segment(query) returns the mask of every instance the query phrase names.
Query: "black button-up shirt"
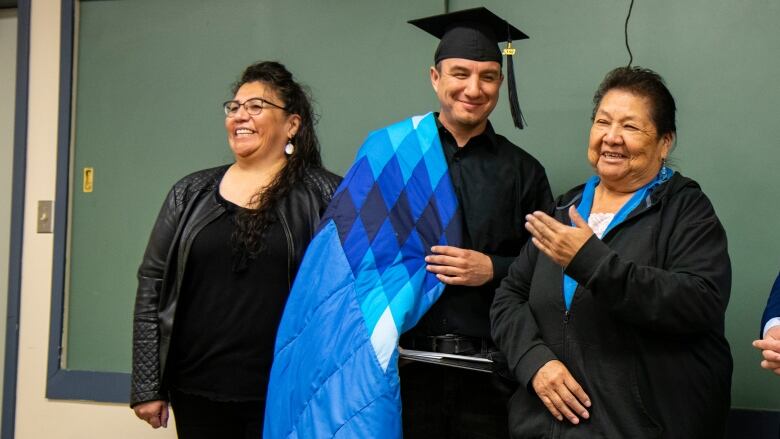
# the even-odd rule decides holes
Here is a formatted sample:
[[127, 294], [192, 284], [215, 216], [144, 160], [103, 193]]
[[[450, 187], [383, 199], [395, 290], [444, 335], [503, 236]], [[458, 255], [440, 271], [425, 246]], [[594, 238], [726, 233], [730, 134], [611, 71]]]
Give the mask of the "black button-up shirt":
[[525, 215], [536, 210], [545, 210], [552, 204], [552, 196], [545, 170], [535, 158], [503, 137], [495, 133], [489, 121], [484, 132], [470, 139], [463, 147], [459, 147], [453, 136], [437, 119], [440, 138], [458, 200], [463, 224], [463, 247], [481, 252], [489, 256], [493, 262], [494, 279], [485, 285], [474, 287], [448, 285], [439, 299], [430, 309], [409, 335], [433, 335], [454, 334], [490, 338], [489, 311], [495, 290], [506, 275], [509, 266], [530, 236], [524, 227]]

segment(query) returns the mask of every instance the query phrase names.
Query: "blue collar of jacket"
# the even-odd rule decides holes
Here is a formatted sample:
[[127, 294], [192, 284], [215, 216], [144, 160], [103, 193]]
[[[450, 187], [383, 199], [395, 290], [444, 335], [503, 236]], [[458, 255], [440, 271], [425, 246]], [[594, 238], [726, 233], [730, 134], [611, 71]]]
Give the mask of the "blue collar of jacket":
[[[663, 201], [667, 197], [671, 196], [686, 187], [691, 187], [701, 189], [698, 183], [682, 175], [677, 171], [666, 182], [657, 186], [650, 196], [628, 215], [626, 221], [644, 212]], [[578, 204], [582, 197], [585, 186], [584, 183], [575, 187], [557, 198], [555, 205], [555, 211], [565, 211], [573, 204]]]

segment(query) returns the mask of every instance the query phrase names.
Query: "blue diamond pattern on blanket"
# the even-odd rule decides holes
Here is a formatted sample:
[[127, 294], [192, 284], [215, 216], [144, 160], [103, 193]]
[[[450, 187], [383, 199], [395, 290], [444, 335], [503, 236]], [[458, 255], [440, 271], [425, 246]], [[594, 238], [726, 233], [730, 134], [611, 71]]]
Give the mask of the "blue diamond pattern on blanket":
[[267, 399], [265, 437], [280, 438], [319, 438], [344, 437], [401, 438], [399, 381], [397, 371], [397, 344], [400, 334], [414, 326], [443, 291], [443, 284], [425, 269], [424, 259], [433, 245], [460, 245], [462, 227], [455, 195], [448, 172], [433, 113], [408, 119], [370, 133], [330, 204], [301, 264], [279, 328]]
[[366, 197], [359, 214], [361, 218], [367, 234], [369, 243], [373, 241], [377, 233], [387, 217], [388, 211], [383, 199], [379, 185], [374, 185]]
[[396, 202], [389, 214], [389, 218], [392, 223], [399, 245], [405, 243], [409, 235], [415, 227], [413, 220], [410, 215], [407, 214], [410, 208], [405, 191], [402, 191], [396, 200]]
[[399, 162], [398, 157], [394, 156], [387, 163], [378, 180], [385, 182], [381, 191], [385, 203], [389, 210], [397, 202], [397, 198], [402, 191], [406, 181], [404, 178]]

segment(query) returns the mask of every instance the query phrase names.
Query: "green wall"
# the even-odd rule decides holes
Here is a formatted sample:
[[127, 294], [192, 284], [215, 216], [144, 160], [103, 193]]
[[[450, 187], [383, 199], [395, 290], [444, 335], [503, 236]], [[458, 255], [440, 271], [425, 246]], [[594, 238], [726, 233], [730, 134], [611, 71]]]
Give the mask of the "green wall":
[[[443, 1], [270, 1], [117, 0], [81, 2], [79, 19], [73, 183], [67, 319], [67, 369], [128, 372], [130, 365], [131, 315], [135, 289], [135, 271], [163, 196], [173, 182], [188, 172], [230, 161], [219, 103], [229, 98], [229, 85], [246, 65], [258, 59], [278, 59], [312, 89], [321, 116], [319, 129], [326, 165], [343, 174], [367, 132], [401, 118], [435, 109], [436, 102], [426, 74], [437, 42], [404, 22], [409, 19], [443, 12]], [[758, 334], [758, 322], [769, 289], [778, 271], [780, 235], [775, 225], [780, 209], [773, 201], [780, 158], [780, 126], [774, 104], [780, 101], [780, 89], [772, 80], [780, 76], [780, 4], [774, 0], [734, 1], [710, 0], [637, 0], [630, 23], [630, 39], [635, 65], [650, 67], [664, 75], [679, 104], [679, 146], [673, 155], [677, 169], [699, 181], [713, 202], [729, 234], [734, 278], [726, 328], [735, 359], [733, 406], [780, 409], [780, 379], [758, 368], [759, 357], [749, 343]], [[545, 165], [556, 194], [585, 180], [590, 173], [585, 158], [592, 93], [605, 72], [628, 61], [622, 32], [628, 0], [503, 0], [483, 3], [532, 36], [517, 45], [516, 71], [521, 104], [530, 126], [522, 132], [512, 128], [504, 95], [492, 119], [496, 129], [532, 153]], [[88, 166], [95, 169], [94, 193], [81, 192], [81, 169]], [[451, 1], [451, 10], [481, 5], [477, 2]]]

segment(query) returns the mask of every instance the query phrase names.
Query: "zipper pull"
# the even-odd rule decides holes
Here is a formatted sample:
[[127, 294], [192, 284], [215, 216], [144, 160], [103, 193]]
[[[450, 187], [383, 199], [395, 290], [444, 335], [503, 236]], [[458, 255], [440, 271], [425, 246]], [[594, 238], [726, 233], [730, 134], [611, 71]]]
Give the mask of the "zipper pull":
[[566, 310], [564, 316], [564, 323], [568, 323], [570, 316], [570, 311], [568, 310]]

